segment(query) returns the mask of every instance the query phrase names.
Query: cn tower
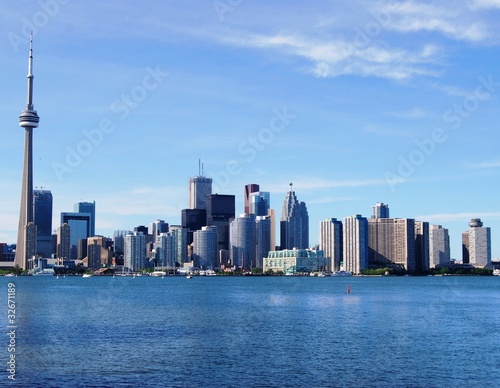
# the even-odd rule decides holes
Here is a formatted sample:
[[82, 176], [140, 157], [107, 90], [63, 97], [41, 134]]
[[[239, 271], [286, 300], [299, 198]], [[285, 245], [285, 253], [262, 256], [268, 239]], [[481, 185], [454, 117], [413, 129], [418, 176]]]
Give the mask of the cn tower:
[[15, 265], [23, 269], [28, 269], [28, 261], [36, 252], [36, 227], [33, 222], [33, 164], [32, 151], [33, 145], [32, 140], [33, 128], [38, 127], [39, 117], [34, 109], [33, 102], [33, 61], [32, 38], [31, 32], [28, 68], [28, 76], [27, 105], [25, 110], [21, 114], [19, 118], [19, 125], [24, 128], [25, 133], [24, 163], [23, 167], [22, 186], [19, 223], [16, 251], [15, 254]]

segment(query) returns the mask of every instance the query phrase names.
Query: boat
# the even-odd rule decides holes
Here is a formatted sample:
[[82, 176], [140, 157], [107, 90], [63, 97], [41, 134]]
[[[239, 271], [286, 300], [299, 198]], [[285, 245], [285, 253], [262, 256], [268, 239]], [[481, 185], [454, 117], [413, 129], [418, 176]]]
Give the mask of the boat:
[[323, 272], [321, 272], [316, 276], [321, 277], [326, 277], [327, 275]]
[[330, 276], [352, 276], [352, 274], [353, 273], [342, 270], [339, 270], [341, 271], [336, 271], [331, 274]]
[[83, 274], [82, 278], [83, 276], [83, 278], [87, 278], [92, 276], [92, 274]]
[[166, 275], [166, 272], [164, 271], [155, 271], [153, 272], [152, 272], [150, 276], [159, 277], [161, 276], [162, 277]]
[[9, 274], [4, 275], [7, 277], [13, 277], [17, 276], [13, 273], [9, 273]]
[[33, 276], [53, 276], [55, 275], [54, 271], [46, 270], [43, 270], [33, 273]]
[[500, 269], [497, 269], [493, 270], [493, 275], [496, 276], [500, 276]]
[[188, 274], [186, 277], [187, 279], [191, 279], [192, 277], [192, 276]]

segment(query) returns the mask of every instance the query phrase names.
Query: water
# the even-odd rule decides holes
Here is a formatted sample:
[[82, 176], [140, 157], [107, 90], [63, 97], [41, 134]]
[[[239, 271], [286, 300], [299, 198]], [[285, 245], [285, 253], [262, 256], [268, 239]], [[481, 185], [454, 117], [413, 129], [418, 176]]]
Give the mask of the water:
[[[16, 382], [12, 383], [4, 371], [0, 384], [24, 387], [151, 387], [156, 386], [191, 387], [306, 386], [310, 387], [379, 386], [421, 387], [496, 386], [500, 380], [500, 338], [498, 332], [500, 320], [500, 277], [362, 277], [340, 278], [276, 277], [158, 277], [93, 277], [89, 278], [73, 277], [34, 277], [0, 278], [2, 300], [7, 300], [7, 285], [10, 281], [16, 285]], [[8, 336], [4, 336], [4, 345], [0, 345], [0, 360], [4, 366], [8, 358]], [[2, 301], [0, 312], [3, 329], [7, 332], [7, 305]], [[349, 283], [351, 293], [345, 293]]]

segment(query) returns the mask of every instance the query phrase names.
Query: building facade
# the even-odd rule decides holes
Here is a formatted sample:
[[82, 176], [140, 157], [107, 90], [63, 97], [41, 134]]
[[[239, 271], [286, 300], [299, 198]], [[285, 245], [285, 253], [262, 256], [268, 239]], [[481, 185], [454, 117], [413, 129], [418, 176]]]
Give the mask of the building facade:
[[451, 257], [450, 256], [450, 242], [449, 238], [448, 229], [443, 228], [441, 225], [431, 225], [429, 235], [429, 268], [435, 268], [439, 266], [444, 265], [450, 264]]
[[212, 226], [205, 226], [200, 230], [194, 232], [193, 237], [193, 259], [195, 266], [197, 266], [206, 269], [215, 269], [219, 267], [218, 258], [218, 228], [213, 224]]
[[483, 227], [483, 222], [478, 218], [476, 219], [472, 219], [469, 224], [468, 239], [469, 264], [478, 268], [491, 267], [491, 232], [489, 227]]
[[302, 249], [307, 249], [309, 245], [309, 218], [306, 204], [297, 200], [292, 184], [290, 184], [290, 188], [285, 197], [282, 207], [282, 211], [280, 221], [280, 241], [281, 249], [291, 249], [295, 248]]
[[230, 222], [230, 257], [231, 261], [235, 267], [248, 270], [256, 266], [256, 219], [254, 214], [243, 214]]
[[290, 250], [270, 251], [267, 257], [264, 258], [263, 267], [264, 273], [271, 271], [275, 273], [280, 272], [287, 274], [308, 273], [321, 271], [325, 270], [326, 262], [323, 251], [319, 250], [305, 249], [292, 249]]
[[343, 233], [342, 222], [335, 218], [331, 218], [320, 222], [319, 229], [319, 249], [323, 251], [327, 261], [327, 270], [332, 272], [340, 270], [343, 259]]
[[52, 221], [53, 199], [51, 191], [47, 190], [34, 190], [34, 222], [37, 228], [36, 254], [46, 258], [50, 258], [54, 252], [53, 253], [52, 232]]
[[368, 268], [368, 260], [369, 256], [368, 251], [368, 220], [360, 215], [354, 215], [343, 219], [343, 270], [357, 274], [361, 273], [361, 270]]
[[189, 178], [188, 183], [188, 209], [207, 209], [207, 196], [212, 194], [212, 179], [204, 176], [198, 176]]
[[133, 233], [126, 235], [124, 239], [124, 266], [129, 269], [133, 271], [139, 271], [143, 270], [146, 266], [146, 240], [145, 235], [141, 232], [133, 232]]

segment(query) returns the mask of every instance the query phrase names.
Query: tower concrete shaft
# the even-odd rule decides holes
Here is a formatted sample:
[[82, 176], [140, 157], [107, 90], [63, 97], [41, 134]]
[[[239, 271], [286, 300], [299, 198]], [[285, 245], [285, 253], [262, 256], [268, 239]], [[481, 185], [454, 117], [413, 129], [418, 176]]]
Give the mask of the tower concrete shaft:
[[24, 162], [23, 167], [21, 199], [18, 234], [15, 258], [15, 265], [24, 269], [28, 269], [28, 261], [36, 252], [36, 231], [33, 227], [33, 132], [33, 128], [38, 127], [39, 117], [33, 106], [33, 64], [32, 35], [31, 33], [28, 69], [28, 80], [27, 103], [26, 109], [22, 112], [19, 118], [19, 125], [24, 128], [25, 132]]

